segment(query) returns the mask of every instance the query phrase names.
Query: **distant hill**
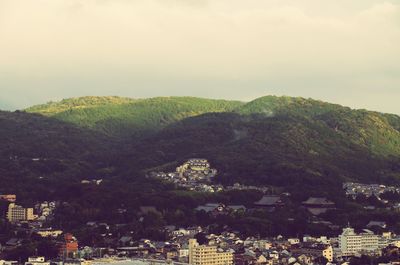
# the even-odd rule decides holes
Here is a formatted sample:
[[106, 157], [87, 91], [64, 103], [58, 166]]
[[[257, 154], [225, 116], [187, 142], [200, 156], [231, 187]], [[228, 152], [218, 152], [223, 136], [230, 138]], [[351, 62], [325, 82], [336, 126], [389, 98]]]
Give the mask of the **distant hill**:
[[233, 101], [204, 99], [187, 97], [169, 97], [145, 99], [135, 99], [116, 97], [84, 97], [80, 98], [66, 99], [59, 102], [52, 102], [42, 105], [34, 106], [26, 110], [27, 112], [40, 114], [77, 125], [81, 127], [97, 130], [112, 136], [135, 136], [163, 128], [165, 126], [188, 117], [210, 112], [221, 112], [230, 111], [242, 104], [241, 102]]
[[269, 117], [273, 116], [284, 117], [290, 116], [294, 117], [303, 118], [327, 127], [343, 137], [348, 138], [349, 141], [356, 143], [367, 148], [372, 152], [379, 155], [400, 155], [400, 117], [395, 115], [385, 114], [364, 110], [355, 110], [335, 104], [331, 104], [310, 99], [285, 97], [279, 97], [267, 96], [255, 100], [239, 108], [239, 113], [247, 115], [252, 114], [260, 114]]
[[175, 161], [175, 165], [189, 157], [208, 157], [220, 171], [220, 180], [227, 183], [240, 182], [260, 183], [284, 186], [296, 185], [325, 186], [335, 185], [340, 186], [343, 181], [357, 180], [367, 182], [400, 183], [400, 136], [399, 125], [400, 117], [362, 110], [353, 110], [349, 108], [309, 99], [267, 96], [237, 107], [233, 112], [205, 114], [188, 118], [173, 124], [162, 130], [157, 134], [133, 143], [127, 152], [127, 156], [137, 157], [136, 161], [130, 163], [130, 167], [152, 168], [164, 164], [168, 166]]
[[[43, 145], [46, 154], [51, 157], [75, 157], [100, 175], [109, 174], [131, 178], [145, 173], [153, 169], [171, 169], [184, 160], [194, 156], [208, 158], [219, 171], [219, 180], [225, 183], [242, 182], [267, 184], [281, 186], [321, 187], [317, 190], [329, 191], [329, 187], [339, 187], [343, 181], [357, 180], [367, 182], [400, 183], [400, 116], [349, 108], [310, 99], [266, 96], [247, 103], [186, 97], [177, 97], [142, 99], [134, 99], [114, 97], [89, 97], [63, 100], [29, 108], [26, 113], [3, 113], [14, 128], [1, 126], [0, 130], [6, 139], [13, 139], [8, 144], [3, 140], [3, 150], [14, 150], [18, 152], [39, 151]], [[21, 132], [17, 137], [8, 135], [20, 128]]]
[[[106, 157], [106, 150], [112, 156], [112, 151], [109, 147], [113, 145], [109, 139], [99, 133], [79, 128], [67, 123], [40, 115], [21, 112], [12, 112], [0, 111], [0, 186], [2, 191], [14, 192], [20, 188], [26, 192], [34, 192], [43, 191], [44, 195], [52, 186], [41, 185], [40, 179], [43, 181], [48, 180], [57, 182], [59, 180], [64, 178], [70, 180], [79, 179], [85, 177], [95, 176], [98, 169], [106, 167], [101, 161], [107, 161]], [[37, 187], [39, 189], [35, 191], [33, 187]]]

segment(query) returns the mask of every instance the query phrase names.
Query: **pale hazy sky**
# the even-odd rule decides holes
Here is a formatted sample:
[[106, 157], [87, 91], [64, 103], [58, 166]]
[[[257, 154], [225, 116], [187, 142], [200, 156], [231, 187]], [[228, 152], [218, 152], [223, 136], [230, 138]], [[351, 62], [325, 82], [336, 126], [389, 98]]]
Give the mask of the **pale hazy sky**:
[[356, 0], [0, 0], [0, 106], [9, 105], [20, 108], [30, 105], [63, 98], [87, 95], [116, 95], [134, 97], [144, 97], [180, 95], [246, 100], [269, 94], [310, 97], [360, 108], [364, 108], [400, 114], [400, 1]]

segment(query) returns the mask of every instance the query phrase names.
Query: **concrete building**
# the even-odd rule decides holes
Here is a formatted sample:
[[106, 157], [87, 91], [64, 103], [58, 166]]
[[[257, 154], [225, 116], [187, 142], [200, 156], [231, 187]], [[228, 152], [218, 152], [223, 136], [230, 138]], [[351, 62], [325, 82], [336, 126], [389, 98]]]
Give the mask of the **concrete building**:
[[291, 252], [294, 254], [310, 256], [317, 257], [322, 257], [326, 258], [329, 262], [333, 262], [333, 249], [331, 245], [321, 244], [318, 243], [314, 244], [304, 244], [298, 247], [294, 246], [291, 248]]
[[199, 245], [196, 239], [189, 239], [189, 264], [194, 265], [233, 265], [233, 254], [228, 252], [224, 252], [218, 251], [217, 247], [213, 246]]
[[33, 214], [33, 208], [25, 208], [14, 203], [10, 203], [8, 208], [7, 217], [8, 221], [12, 223], [18, 222], [21, 221], [32, 221], [36, 219], [38, 217]]
[[339, 247], [343, 256], [352, 256], [363, 253], [370, 253], [379, 251], [380, 241], [380, 237], [369, 230], [365, 230], [360, 234], [355, 233], [353, 228], [344, 228], [342, 233], [339, 237]]

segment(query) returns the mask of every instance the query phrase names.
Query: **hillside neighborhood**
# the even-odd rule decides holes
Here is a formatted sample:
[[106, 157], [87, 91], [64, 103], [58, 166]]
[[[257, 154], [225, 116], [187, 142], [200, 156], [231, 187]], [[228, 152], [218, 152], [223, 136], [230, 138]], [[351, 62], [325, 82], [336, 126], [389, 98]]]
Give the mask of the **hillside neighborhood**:
[[[386, 222], [372, 220], [362, 229], [357, 230], [348, 225], [341, 228], [319, 216], [336, 209], [336, 204], [325, 197], [310, 197], [299, 205], [313, 217], [312, 223], [328, 227], [333, 231], [337, 231], [335, 237], [324, 234], [317, 236], [304, 235], [300, 237], [285, 237], [280, 235], [275, 237], [245, 236], [227, 225], [221, 233], [215, 233], [212, 226], [197, 226], [185, 227], [173, 225], [164, 226], [159, 232], [165, 235], [164, 241], [143, 238], [138, 240], [131, 236], [136, 232], [129, 229], [129, 224], [110, 224], [99, 222], [94, 220], [85, 224], [85, 230], [98, 238], [96, 245], [81, 245], [78, 238], [68, 231], [50, 226], [58, 207], [66, 202], [54, 201], [37, 202], [31, 209], [19, 205], [16, 194], [0, 194], [0, 200], [8, 205], [3, 215], [8, 225], [9, 233], [0, 235], [0, 257], [12, 256], [15, 251], [23, 247], [24, 242], [35, 240], [40, 242], [38, 246], [42, 246], [41, 252], [50, 256], [28, 257], [28, 261], [14, 260], [1, 260], [0, 265], [15, 265], [80, 264], [84, 265], [106, 261], [140, 260], [154, 262], [201, 265], [253, 264], [268, 265], [344, 265], [355, 259], [364, 259], [368, 257], [383, 261], [378, 264], [399, 264], [391, 261], [400, 261], [400, 237], [388, 228]], [[243, 216], [249, 213], [263, 212], [273, 215], [290, 203], [290, 193], [271, 194], [269, 187], [249, 186], [238, 184], [227, 186], [212, 183], [217, 173], [206, 159], [190, 159], [170, 173], [152, 173], [151, 177], [176, 184], [180, 188], [198, 192], [213, 193], [229, 190], [254, 190], [264, 194], [250, 206], [217, 202], [197, 206], [193, 211], [215, 218], [234, 215]], [[343, 189], [349, 199], [355, 200], [360, 195], [367, 197], [375, 196], [381, 201], [380, 196], [388, 192], [399, 194], [400, 188], [354, 183], [343, 183]], [[144, 214], [139, 221], [147, 214], [160, 214], [160, 210], [152, 206], [144, 206], [139, 210]], [[80, 185], [102, 185], [102, 180], [83, 180]], [[125, 209], [118, 209], [119, 213], [125, 213]]]

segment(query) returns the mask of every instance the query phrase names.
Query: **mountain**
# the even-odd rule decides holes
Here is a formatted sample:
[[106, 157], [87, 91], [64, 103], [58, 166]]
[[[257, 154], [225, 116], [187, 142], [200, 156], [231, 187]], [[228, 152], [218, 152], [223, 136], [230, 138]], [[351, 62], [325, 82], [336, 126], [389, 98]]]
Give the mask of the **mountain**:
[[305, 118], [311, 122], [315, 122], [334, 130], [338, 134], [354, 143], [358, 144], [367, 148], [372, 152], [378, 155], [400, 155], [400, 128], [399, 124], [400, 120], [399, 116], [363, 110], [353, 110], [349, 108], [310, 99], [269, 96], [257, 99], [241, 107], [239, 111], [242, 114], [263, 114], [267, 116], [276, 115], [281, 117], [286, 116], [291, 116], [301, 118]]
[[98, 170], [107, 167], [102, 161], [107, 161], [106, 157], [108, 153], [112, 154], [109, 147], [114, 145], [110, 139], [96, 132], [83, 129], [64, 122], [37, 114], [32, 114], [18, 111], [12, 112], [0, 111], [0, 193], [7, 192], [22, 194], [27, 193], [40, 193], [44, 196], [61, 180], [72, 181], [91, 176], [95, 176]]
[[[233, 101], [215, 100], [185, 97], [138, 99], [111, 97], [89, 97], [63, 100], [29, 108], [25, 114], [74, 128], [78, 147], [88, 134], [96, 144], [85, 147], [88, 143], [84, 140], [81, 147], [86, 150], [94, 149], [89, 153], [98, 155], [99, 165], [90, 165], [100, 172], [111, 172], [115, 175], [131, 178], [155, 169], [172, 169], [185, 159], [192, 157], [207, 157], [219, 170], [219, 181], [226, 183], [237, 182], [263, 184], [287, 187], [294, 186], [323, 187], [318, 189], [328, 191], [327, 187], [340, 187], [343, 181], [354, 181], [389, 183], [400, 183], [400, 116], [362, 110], [355, 110], [342, 106], [309, 99], [285, 97], [266, 96], [247, 103]], [[69, 156], [72, 148], [79, 154], [88, 153], [66, 144], [61, 148], [56, 148], [47, 152]], [[21, 121], [19, 126], [26, 130], [33, 122]], [[56, 138], [65, 139], [67, 132], [59, 129]], [[38, 121], [41, 134], [53, 129], [42, 125]], [[28, 148], [37, 144], [30, 139], [22, 140]], [[99, 146], [105, 146], [107, 151], [98, 150]]]
[[[300, 204], [309, 197], [326, 197], [336, 203], [336, 208], [318, 217], [342, 228], [349, 222], [357, 228], [364, 228], [369, 220], [384, 221], [399, 234], [398, 215], [374, 198], [354, 201], [347, 199], [342, 187], [344, 181], [400, 185], [400, 116], [354, 109], [311, 99], [267, 96], [247, 103], [182, 97], [143, 99], [135, 99], [112, 97], [90, 97], [70, 99], [32, 107], [22, 112], [0, 112], [0, 194], [16, 193], [21, 205], [33, 205], [38, 201], [52, 200], [65, 202], [57, 209], [52, 225], [66, 231], [75, 231], [78, 238], [87, 244], [93, 242], [85, 224], [93, 220], [110, 224], [128, 224], [129, 231], [138, 231], [135, 237], [163, 240], [156, 231], [161, 231], [165, 225], [172, 224], [181, 227], [196, 225], [219, 227], [225, 231], [227, 226], [246, 235], [254, 235], [262, 232], [266, 236], [296, 236], [300, 234], [321, 235], [337, 235], [337, 231], [322, 224], [315, 224], [315, 219]], [[272, 194], [291, 194], [283, 197], [286, 205], [273, 214], [269, 212], [251, 211], [243, 215], [225, 216], [216, 219], [194, 211], [197, 206], [210, 202], [251, 206], [263, 195], [256, 191], [227, 191], [215, 193], [206, 193], [177, 189], [173, 184], [146, 177], [151, 170], [168, 172], [191, 157], [206, 157], [218, 171], [216, 181], [225, 184], [238, 183], [267, 186]], [[155, 206], [161, 214], [145, 215], [143, 225], [138, 214], [142, 205]], [[100, 185], [87, 181], [92, 179], [103, 179]], [[370, 205], [378, 207], [373, 211], [363, 208]], [[123, 215], [118, 209], [127, 209]]]
[[343, 181], [354, 181], [388, 183], [400, 183], [400, 136], [399, 125], [400, 117], [363, 110], [353, 110], [349, 108], [309, 99], [267, 96], [240, 106], [231, 112], [221, 113], [209, 113], [188, 118], [168, 126], [157, 133], [127, 146], [124, 157], [136, 157], [126, 168], [122, 163], [117, 166], [129, 172], [129, 168], [141, 168], [148, 171], [155, 169], [172, 169], [186, 158], [193, 157], [207, 157], [220, 171], [219, 178], [221, 182], [230, 183], [238, 182], [284, 186], [306, 186], [315, 187], [319, 186], [340, 188]]
[[30, 113], [37, 113], [82, 127], [96, 130], [107, 134], [111, 136], [116, 136], [120, 137], [141, 135], [162, 128], [167, 125], [185, 118], [209, 112], [223, 112], [230, 111], [242, 104], [241, 102], [233, 101], [204, 99], [187, 97], [169, 97], [145, 99], [135, 99], [116, 97], [84, 97], [80, 98], [66, 99], [59, 102], [52, 102], [42, 105], [34, 106], [25, 110]]

